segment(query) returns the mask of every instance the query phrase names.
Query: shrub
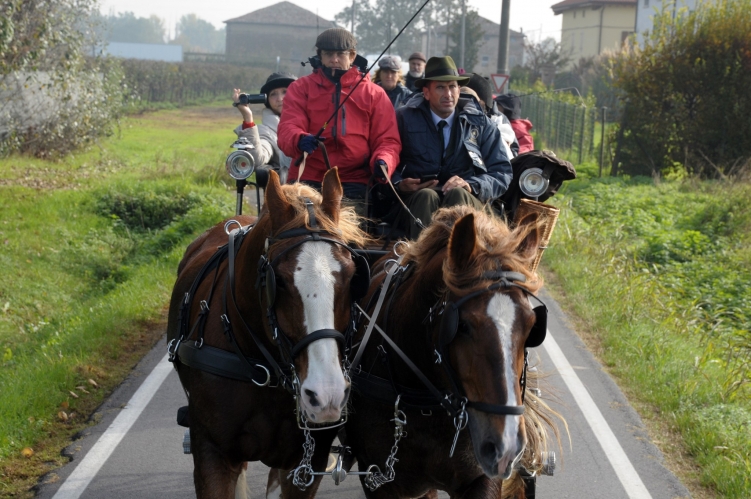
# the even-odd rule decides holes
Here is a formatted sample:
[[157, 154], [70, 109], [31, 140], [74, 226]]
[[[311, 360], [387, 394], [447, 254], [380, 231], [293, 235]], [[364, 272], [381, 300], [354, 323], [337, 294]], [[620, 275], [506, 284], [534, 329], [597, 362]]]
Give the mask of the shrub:
[[116, 125], [122, 102], [121, 75], [116, 64], [97, 59], [87, 59], [86, 54], [94, 40], [95, 29], [89, 21], [96, 8], [95, 0], [11, 0], [0, 7], [0, 135], [0, 155], [15, 151], [26, 151], [39, 156], [59, 156], [90, 142], [99, 136], [111, 133]]
[[201, 100], [223, 97], [231, 98], [233, 88], [241, 88], [245, 91], [252, 93], [259, 90], [269, 73], [268, 69], [250, 68], [235, 65], [194, 62], [172, 63], [168, 62], [128, 59], [120, 61], [127, 86], [139, 102], [137, 108], [157, 103], [167, 103], [175, 105], [183, 105]]
[[623, 51], [613, 62], [614, 85], [625, 94], [625, 108], [618, 139], [618, 147], [615, 162], [621, 164], [621, 171], [630, 174], [662, 174], [679, 171], [709, 176], [728, 173], [751, 155], [751, 69], [751, 0], [720, 0], [698, 4], [694, 12], [682, 11], [675, 15], [672, 4], [665, 4], [663, 11], [654, 17], [654, 31], [647, 36], [643, 48], [635, 47]]

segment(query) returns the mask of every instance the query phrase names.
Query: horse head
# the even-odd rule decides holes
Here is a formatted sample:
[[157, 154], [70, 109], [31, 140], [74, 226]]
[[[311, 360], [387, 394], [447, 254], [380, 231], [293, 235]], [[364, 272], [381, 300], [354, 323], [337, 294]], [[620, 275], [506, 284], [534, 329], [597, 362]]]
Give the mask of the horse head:
[[[288, 341], [299, 385], [299, 406], [307, 421], [318, 424], [339, 421], [350, 390], [350, 384], [343, 372], [341, 347], [342, 335], [351, 325], [351, 305], [369, 278], [367, 266], [352, 251], [346, 243], [362, 241], [364, 235], [359, 229], [354, 211], [341, 206], [343, 192], [336, 167], [325, 174], [321, 194], [302, 184], [281, 186], [277, 175], [272, 170], [266, 192], [265, 209], [269, 225], [266, 243], [265, 269], [261, 270], [266, 290], [260, 298], [278, 324], [278, 331], [268, 331], [272, 336], [278, 334]], [[272, 322], [271, 329], [277, 328]]]
[[448, 359], [452, 377], [468, 401], [469, 425], [474, 454], [484, 473], [490, 477], [508, 478], [525, 447], [527, 441], [522, 412], [523, 403], [521, 381], [525, 371], [525, 346], [538, 346], [544, 336], [544, 322], [536, 329], [537, 316], [530, 303], [528, 294], [539, 286], [539, 282], [526, 283], [534, 277], [526, 270], [537, 252], [539, 233], [533, 220], [527, 220], [512, 232], [501, 222], [478, 212], [465, 214], [454, 223], [448, 240], [448, 254], [443, 263], [443, 279], [446, 286], [446, 309], [438, 327], [433, 330], [433, 341]]

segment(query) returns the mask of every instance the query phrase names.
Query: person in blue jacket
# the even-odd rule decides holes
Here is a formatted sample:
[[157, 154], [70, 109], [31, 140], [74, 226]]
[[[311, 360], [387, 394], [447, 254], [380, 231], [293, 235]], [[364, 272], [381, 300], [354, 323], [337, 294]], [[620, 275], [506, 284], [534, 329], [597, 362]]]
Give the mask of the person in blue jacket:
[[[402, 144], [400, 163], [391, 179], [411, 212], [426, 226], [431, 222], [433, 212], [442, 207], [465, 204], [482, 209], [504, 194], [512, 180], [512, 167], [501, 146], [501, 136], [497, 126], [488, 119], [479, 104], [473, 97], [459, 99], [460, 87], [468, 83], [470, 77], [460, 76], [452, 57], [431, 57], [427, 64], [424, 77], [414, 83], [422, 94], [416, 94], [405, 105], [397, 110], [397, 122]], [[407, 231], [410, 238], [418, 238], [421, 227], [402, 210], [398, 218], [399, 225]]]

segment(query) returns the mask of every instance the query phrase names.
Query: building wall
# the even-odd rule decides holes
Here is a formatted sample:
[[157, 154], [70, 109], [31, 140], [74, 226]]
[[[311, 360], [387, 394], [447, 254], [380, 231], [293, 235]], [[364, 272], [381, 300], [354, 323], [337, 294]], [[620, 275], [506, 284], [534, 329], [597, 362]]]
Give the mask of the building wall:
[[637, 40], [640, 45], [644, 43], [645, 33], [651, 32], [653, 25], [653, 16], [663, 8], [663, 5], [676, 13], [682, 8], [686, 8], [690, 11], [696, 10], [697, 0], [677, 0], [674, 2], [664, 2], [660, 0], [638, 0], [638, 5], [636, 13], [636, 27], [635, 31], [637, 35]]
[[277, 55], [280, 59], [278, 69], [296, 74], [311, 72], [308, 65], [304, 71], [300, 63], [315, 55], [315, 42], [318, 35], [324, 28], [276, 25], [266, 25], [246, 23], [228, 23], [226, 38], [226, 56], [228, 62], [237, 63], [246, 63], [264, 67], [275, 68]]
[[608, 49], [616, 49], [620, 48], [626, 36], [634, 32], [635, 10], [634, 6], [616, 5], [609, 5], [602, 7], [570, 9], [562, 13], [562, 32], [561, 41], [564, 52], [572, 58], [571, 66], [583, 58], [592, 57]]
[[183, 62], [183, 49], [181, 45], [151, 44], [139, 43], [109, 42], [104, 49], [104, 53], [113, 57], [163, 61], [172, 62]]

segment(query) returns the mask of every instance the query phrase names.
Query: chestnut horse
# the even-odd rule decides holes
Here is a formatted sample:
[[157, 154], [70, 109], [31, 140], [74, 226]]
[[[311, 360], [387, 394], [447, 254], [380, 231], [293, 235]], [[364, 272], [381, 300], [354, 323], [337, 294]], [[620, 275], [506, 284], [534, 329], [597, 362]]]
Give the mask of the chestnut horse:
[[[379, 467], [379, 477], [362, 479], [368, 498], [437, 497], [435, 489], [447, 491], [452, 498], [483, 498], [524, 497], [523, 482], [514, 471], [520, 461], [531, 473], [540, 469], [539, 451], [547, 446], [546, 425], [557, 432], [543, 402], [524, 391], [526, 379], [526, 348], [541, 345], [546, 333], [546, 307], [533, 295], [543, 283], [528, 270], [536, 255], [540, 237], [535, 218], [524, 220], [512, 231], [501, 220], [463, 205], [437, 211], [431, 224], [415, 242], [403, 246], [398, 259], [380, 270], [373, 278], [369, 311], [392, 341], [373, 334], [356, 371], [358, 361], [353, 362], [351, 412], [346, 428], [346, 442], [363, 470], [374, 464]], [[387, 289], [383, 309], [373, 312], [373, 306], [390, 269], [394, 285]]]
[[[326, 173], [321, 194], [301, 184], [281, 186], [276, 172], [270, 172], [264, 209], [259, 218], [242, 216], [208, 230], [189, 246], [180, 264], [170, 306], [168, 329], [169, 350], [189, 402], [188, 411], [197, 498], [228, 498], [244, 496], [246, 461], [260, 461], [271, 467], [290, 469], [302, 460], [305, 435], [300, 428], [310, 422], [318, 424], [338, 422], [348, 398], [350, 384], [343, 369], [342, 332], [352, 329], [353, 295], [366, 293], [369, 279], [367, 264], [349, 248], [348, 243], [362, 244], [367, 237], [359, 228], [355, 211], [341, 207], [343, 191], [336, 168]], [[313, 458], [313, 466], [325, 466], [328, 448], [322, 445]]]

